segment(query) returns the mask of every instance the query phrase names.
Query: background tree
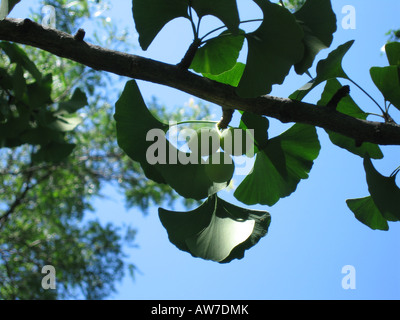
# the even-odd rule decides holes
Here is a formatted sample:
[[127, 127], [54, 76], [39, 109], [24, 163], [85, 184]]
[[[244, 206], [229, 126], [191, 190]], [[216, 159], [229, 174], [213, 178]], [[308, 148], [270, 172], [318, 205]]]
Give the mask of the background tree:
[[[128, 270], [133, 277], [134, 264], [126, 259], [123, 246], [133, 243], [135, 232], [130, 226], [122, 231], [110, 224], [105, 225], [87, 215], [93, 210], [91, 204], [95, 198], [104, 196], [101, 191], [105, 184], [111, 184], [124, 194], [128, 207], [137, 206], [144, 211], [153, 203], [173, 202], [176, 197], [168, 186], [160, 186], [145, 178], [139, 165], [131, 162], [117, 146], [113, 118], [113, 97], [102, 88], [113, 88], [111, 77], [69, 60], [61, 59], [44, 51], [3, 42], [1, 46], [1, 114], [0, 133], [2, 149], [0, 149], [0, 201], [1, 205], [0, 218], [0, 298], [5, 299], [35, 299], [84, 297], [88, 299], [104, 298], [113, 292], [115, 284]], [[61, 30], [70, 31], [78, 24], [90, 21], [95, 13], [108, 4], [103, 1], [97, 3], [82, 1], [67, 7], [68, 1], [44, 1], [54, 7], [57, 13], [57, 25]], [[124, 33], [117, 35], [115, 28], [103, 18], [96, 21], [97, 31], [92, 35], [93, 40], [103, 38], [106, 44], [113, 39], [113, 44], [127, 49], [132, 47], [125, 39]], [[41, 286], [41, 268], [48, 264], [57, 266], [57, 290], [44, 290]], [[183, 113], [206, 118], [207, 109], [189, 109]], [[165, 109], [152, 100], [152, 109], [163, 117], [167, 117]], [[182, 115], [179, 111], [168, 116], [178, 121]], [[41, 22], [42, 14], [32, 13], [36, 20]]]

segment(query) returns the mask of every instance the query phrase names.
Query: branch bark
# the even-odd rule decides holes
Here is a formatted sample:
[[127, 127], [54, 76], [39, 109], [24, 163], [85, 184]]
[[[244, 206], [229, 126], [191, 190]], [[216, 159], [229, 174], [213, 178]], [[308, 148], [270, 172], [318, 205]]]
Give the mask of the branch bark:
[[237, 95], [234, 87], [215, 82], [174, 65], [167, 64], [135, 55], [115, 51], [93, 45], [75, 38], [71, 35], [57, 30], [46, 28], [28, 19], [13, 19], [9, 18], [0, 21], [0, 40], [10, 41], [35, 47], [49, 52], [58, 56], [72, 60], [97, 70], [101, 70], [123, 76], [168, 86], [174, 88], [229, 109], [234, 109], [251, 112], [280, 120], [284, 123], [293, 122], [305, 123], [336, 132], [352, 138], [358, 142], [369, 142], [382, 145], [400, 145], [400, 126], [393, 123], [385, 123], [362, 120], [345, 115], [331, 108], [288, 99], [275, 97], [267, 95], [255, 98], [242, 98]]

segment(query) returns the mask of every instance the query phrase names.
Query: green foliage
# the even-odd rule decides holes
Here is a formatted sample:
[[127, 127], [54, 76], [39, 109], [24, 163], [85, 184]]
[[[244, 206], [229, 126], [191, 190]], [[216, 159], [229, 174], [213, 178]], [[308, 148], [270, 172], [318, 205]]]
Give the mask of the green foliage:
[[298, 74], [302, 74], [310, 68], [317, 54], [323, 49], [329, 48], [333, 40], [333, 34], [336, 30], [336, 17], [332, 10], [330, 0], [309, 0], [298, 10], [293, 14], [302, 27], [304, 32], [304, 37], [303, 41], [304, 43], [305, 53], [301, 61], [295, 64], [295, 69]]
[[[136, 205], [144, 209], [152, 203], [160, 204], [176, 200], [176, 193], [187, 201], [205, 200], [198, 208], [188, 212], [175, 212], [160, 208], [159, 216], [172, 244], [195, 257], [224, 263], [239, 259], [267, 233], [271, 219], [269, 213], [238, 207], [220, 198], [217, 193], [231, 185], [235, 199], [247, 205], [258, 204], [272, 206], [295, 191], [301, 180], [308, 178], [321, 147], [315, 127], [297, 123], [271, 139], [269, 133], [270, 121], [266, 117], [242, 111], [238, 127], [247, 135], [252, 129], [255, 153], [253, 168], [235, 189], [229, 181], [235, 179], [235, 156], [228, 165], [223, 153], [213, 149], [205, 154], [200, 154], [189, 144], [189, 151], [173, 139], [173, 130], [189, 124], [188, 129], [211, 128], [206, 108], [201, 112], [168, 114], [157, 104], [145, 103], [136, 82], [132, 80], [127, 82], [115, 105], [114, 124], [109, 99], [99, 87], [111, 84], [96, 72], [53, 56], [9, 43], [0, 43], [4, 64], [0, 66], [0, 145], [6, 157], [0, 163], [2, 173], [0, 198], [5, 209], [0, 212], [0, 272], [5, 284], [0, 290], [1, 295], [17, 299], [36, 297], [54, 298], [81, 294], [88, 298], [101, 298], [113, 291], [113, 283], [122, 277], [125, 269], [120, 232], [111, 226], [103, 226], [95, 220], [81, 226], [85, 212], [91, 209], [90, 202], [105, 182], [117, 182], [129, 205]], [[190, 69], [208, 79], [229, 85], [241, 98], [256, 97], [270, 93], [274, 85], [282, 84], [292, 69], [298, 74], [311, 75], [311, 69], [319, 52], [330, 47], [336, 28], [336, 17], [329, 0], [283, 1], [254, 0], [263, 13], [263, 19], [242, 21], [236, 0], [132, 0], [132, 12], [141, 48], [146, 51], [166, 24], [177, 18], [187, 19], [189, 28], [193, 29], [193, 42], [179, 67]], [[385, 98], [384, 108], [349, 77], [342, 67], [342, 61], [355, 41], [348, 41], [330, 52], [326, 59], [317, 62], [313, 79], [291, 95], [291, 99], [300, 101], [318, 85], [325, 83], [317, 108], [326, 107], [342, 87], [339, 78], [356, 86], [366, 93], [380, 109], [384, 121], [393, 121], [388, 112], [391, 104], [400, 110], [399, 73], [400, 48], [397, 43], [387, 43], [386, 50], [389, 66], [370, 68], [371, 79]], [[370, 196], [346, 201], [357, 219], [372, 229], [388, 230], [388, 221], [399, 221], [399, 190], [395, 181], [398, 169], [389, 177], [382, 176], [375, 168], [370, 159], [383, 159], [383, 153], [377, 144], [359, 142], [332, 131], [327, 131], [331, 142], [363, 159]], [[47, 3], [56, 7], [59, 29], [70, 32], [84, 19], [93, 15], [93, 8], [85, 1], [52, 0]], [[39, 267], [45, 264], [56, 264], [62, 286], [57, 292], [37, 291], [33, 297], [26, 289], [37, 284]], [[365, 121], [372, 113], [364, 112], [349, 95], [340, 99], [334, 107], [336, 111]], [[208, 14], [218, 18], [223, 25], [200, 35], [200, 26]], [[247, 31], [246, 22], [261, 22], [256, 31]], [[206, 162], [214, 157], [224, 160], [219, 166]], [[239, 61], [243, 47], [247, 47], [245, 61]], [[178, 121], [171, 125], [166, 119]]]
[[199, 73], [214, 75], [218, 75], [232, 69], [235, 65], [243, 45], [244, 39], [243, 35], [234, 35], [226, 31], [225, 31], [218, 36], [206, 42], [204, 46], [200, 47], [195, 56], [190, 67], [190, 68]]
[[301, 179], [307, 179], [313, 164], [319, 153], [320, 147], [315, 128], [311, 126], [299, 124], [296, 124], [280, 135], [269, 140], [262, 149], [257, 154], [253, 170], [243, 181], [237, 188], [234, 194], [238, 200], [248, 205], [257, 204], [261, 204], [272, 206], [281, 198], [285, 197], [294, 192]]
[[388, 230], [389, 228], [387, 220], [383, 218], [379, 210], [376, 206], [371, 196], [359, 199], [351, 199], [346, 201], [348, 206], [353, 212], [356, 218], [361, 222], [369, 227], [374, 230], [378, 229], [379, 230]]
[[270, 92], [273, 84], [281, 84], [292, 66], [300, 61], [304, 54], [304, 47], [302, 41], [304, 33], [292, 14], [280, 6], [267, 1], [256, 0], [256, 2], [260, 7], [263, 12], [264, 16], [263, 22], [257, 30], [251, 33], [246, 35], [248, 47], [248, 53], [246, 66], [237, 90], [239, 95], [245, 97], [254, 97]]
[[[343, 135], [328, 130], [324, 130], [327, 132], [332, 143], [352, 153], [362, 157], [366, 154], [375, 159], [383, 159], [383, 154], [378, 145], [367, 142], [365, 142], [359, 145], [352, 139]], [[341, 100], [337, 106], [336, 110], [347, 115], [360, 119], [367, 120], [368, 114], [362, 111], [349, 94]], [[326, 83], [326, 85], [319, 101], [318, 100], [318, 105], [324, 106], [327, 105], [334, 95], [342, 86], [340, 82], [336, 79], [329, 79]]]
[[[135, 81], [129, 81], [126, 85], [122, 94], [116, 104], [115, 118], [117, 125], [117, 134], [119, 146], [134, 160], [140, 163], [147, 177], [159, 183], [165, 183], [169, 185], [183, 197], [199, 200], [213, 194], [222, 188], [226, 187], [226, 183], [215, 183], [209, 179], [205, 173], [205, 164], [199, 161], [197, 152], [192, 155], [178, 150], [174, 145], [169, 142], [164, 133], [169, 129], [169, 125], [161, 122], [152, 115], [145, 104]], [[159, 129], [159, 131], [152, 131], [161, 134], [157, 136], [147, 138], [149, 131]], [[149, 158], [155, 156], [154, 164], [149, 163]], [[187, 161], [184, 165], [182, 160]]]
[[399, 75], [400, 67], [396, 65], [395, 66], [379, 67], [374, 67], [370, 69], [371, 78], [377, 87], [383, 95], [386, 101], [389, 101], [394, 106], [400, 110], [400, 77]]
[[[293, 66], [296, 73], [311, 75], [311, 68], [319, 52], [330, 47], [336, 28], [336, 17], [329, 0], [280, 1], [276, 3], [269, 1], [254, 0], [264, 14], [262, 19], [242, 21], [236, 7], [236, 1], [179, 1], [164, 2], [160, 0], [147, 1], [133, 0], [133, 15], [142, 48], [146, 49], [165, 24], [180, 16], [190, 21], [193, 32], [194, 40], [180, 66], [187, 67], [212, 80], [235, 87], [238, 95], [242, 97], [256, 97], [269, 93], [274, 85], [282, 84]], [[164, 163], [149, 166], [145, 151], [150, 149], [152, 144], [145, 140], [146, 129], [157, 128], [167, 131], [166, 124], [154, 119], [145, 107], [136, 85], [130, 82], [117, 104], [116, 117], [119, 143], [132, 159], [139, 161], [151, 180], [168, 184], [184, 197], [200, 199], [208, 195], [208, 199], [200, 208], [188, 213], [173, 213], [160, 208], [160, 217], [172, 243], [195, 256], [222, 262], [229, 251], [234, 252], [242, 245], [232, 242], [220, 243], [218, 228], [214, 224], [214, 215], [211, 203], [220, 201], [215, 193], [223, 188], [210, 188], [203, 175], [188, 168], [202, 168], [202, 161], [199, 166]], [[281, 134], [271, 139], [268, 134], [269, 122], [267, 118], [247, 112], [242, 113], [239, 128], [253, 131], [255, 157], [253, 169], [236, 188], [233, 195], [241, 202], [248, 205], [261, 204], [271, 206], [294, 192], [301, 180], [307, 178], [321, 148], [315, 127], [297, 123]], [[382, 107], [343, 71], [342, 60], [355, 42], [351, 40], [338, 47], [316, 65], [316, 76], [289, 97], [294, 100], [303, 100], [306, 95], [319, 85], [326, 82], [318, 105], [327, 106], [342, 87], [339, 78], [350, 82], [367, 94], [382, 112], [382, 118], [388, 121], [392, 119], [388, 113], [389, 106]], [[371, 197], [346, 201], [358, 220], [374, 229], [387, 230], [387, 210], [394, 215], [394, 207], [387, 208], [386, 202], [396, 205], [395, 197], [398, 191], [394, 181], [394, 175], [387, 181], [375, 174], [373, 179], [377, 187], [370, 181], [373, 171], [366, 161], [365, 164]], [[388, 102], [399, 108], [399, 66], [400, 46], [390, 42], [386, 47], [390, 67], [371, 68], [371, 77]], [[358, 141], [326, 129], [332, 143], [362, 158], [383, 159], [383, 154], [378, 145]], [[334, 107], [336, 111], [365, 121], [371, 114], [363, 111], [348, 94], [341, 98]], [[202, 18], [207, 14], [215, 15], [224, 25], [203, 34], [199, 33]], [[256, 21], [262, 22], [255, 31], [247, 32], [244, 24]], [[238, 61], [245, 39], [248, 51], [245, 63]], [[167, 158], [172, 152], [180, 152], [170, 145], [163, 151]], [[227, 225], [222, 226], [233, 233], [234, 228]], [[179, 185], [174, 176], [180, 173]], [[219, 251], [215, 249], [225, 245], [226, 249]], [[209, 37], [218, 30], [220, 35]], [[207, 215], [207, 223], [200, 222]], [[135, 107], [134, 113], [131, 107], [133, 100]], [[161, 144], [169, 143], [165, 137]], [[389, 198], [381, 199], [384, 193]], [[382, 187], [386, 192], [378, 192]]]

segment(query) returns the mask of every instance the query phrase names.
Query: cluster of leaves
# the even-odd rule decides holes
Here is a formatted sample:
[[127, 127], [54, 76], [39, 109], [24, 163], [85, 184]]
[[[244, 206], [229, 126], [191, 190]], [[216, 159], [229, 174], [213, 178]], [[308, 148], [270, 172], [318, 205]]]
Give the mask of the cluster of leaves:
[[[336, 27], [336, 17], [332, 9], [330, 0], [306, 0], [301, 7], [293, 12], [284, 7], [281, 0], [279, 4], [264, 0], [254, 0], [264, 14], [256, 31], [246, 32], [239, 27], [255, 20], [241, 21], [235, 0], [216, 1], [176, 0], [133, 0], [133, 15], [141, 47], [146, 50], [163, 27], [172, 20], [179, 17], [187, 18], [192, 26], [194, 39], [186, 55], [178, 65], [190, 69], [210, 79], [233, 86], [240, 97], [254, 97], [269, 93], [273, 85], [282, 83], [293, 66], [296, 74], [310, 74], [309, 70], [319, 52], [331, 45]], [[269, 212], [242, 209], [227, 203], [217, 196], [217, 192], [225, 188], [229, 182], [221, 184], [211, 181], [204, 172], [205, 164], [195, 164], [163, 163], [149, 164], [146, 153], [152, 143], [145, 138], [149, 130], [157, 128], [167, 133], [169, 126], [153, 116], [144, 103], [135, 81], [129, 81], [116, 105], [116, 114], [118, 143], [130, 158], [140, 163], [147, 177], [156, 182], [169, 185], [183, 197], [197, 199], [208, 199], [197, 209], [188, 213], [159, 210], [159, 215], [172, 243], [194, 256], [219, 262], [228, 262], [236, 258], [242, 258], [245, 251], [259, 241], [267, 232], [270, 220]], [[240, 129], [253, 129], [256, 155], [253, 169], [244, 179], [234, 192], [235, 198], [246, 205], [261, 204], [271, 206], [293, 193], [302, 179], [306, 179], [321, 148], [315, 127], [297, 123], [281, 134], [271, 139], [268, 135], [269, 122], [267, 118], [245, 112], [241, 114]], [[382, 159], [383, 155], [378, 145], [363, 143], [333, 132], [328, 132], [332, 143], [356, 155], [364, 157], [368, 183], [370, 187], [371, 197], [347, 201], [358, 219], [372, 228], [386, 229], [385, 220], [398, 220], [398, 189], [394, 181], [395, 173], [389, 178], [382, 177], [373, 169], [370, 159]], [[338, 78], [345, 79], [356, 85], [342, 69], [342, 59], [354, 42], [349, 41], [331, 52], [328, 57], [316, 65], [316, 77], [289, 97], [295, 100], [301, 100], [313, 89], [321, 83], [327, 82], [318, 105], [327, 105], [342, 86]], [[388, 102], [398, 108], [399, 78], [398, 48], [396, 44], [388, 44], [387, 49], [390, 66], [385, 68], [371, 68], [371, 77]], [[361, 119], [365, 119], [370, 115], [361, 110], [350, 96], [346, 96], [336, 105], [337, 111]], [[199, 35], [202, 18], [207, 15], [213, 15], [222, 22], [224, 26]], [[167, 145], [166, 158], [171, 154], [180, 154], [186, 151], [176, 150], [166, 138], [162, 138], [158, 143]], [[237, 62], [245, 40], [247, 43], [247, 56], [246, 63]], [[383, 108], [378, 105], [385, 121], [393, 121], [389, 114], [389, 104]], [[222, 31], [218, 36], [210, 37], [216, 31]]]

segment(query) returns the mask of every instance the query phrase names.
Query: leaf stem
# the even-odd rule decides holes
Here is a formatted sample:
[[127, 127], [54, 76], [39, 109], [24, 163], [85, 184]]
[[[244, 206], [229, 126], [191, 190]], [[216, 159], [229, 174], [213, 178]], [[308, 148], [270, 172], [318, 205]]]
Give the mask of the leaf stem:
[[204, 36], [199, 39], [203, 42], [204, 39], [211, 34], [224, 28], [226, 28], [226, 26], [222, 26], [220, 27], [219, 27], [210, 31], [204, 35]]
[[[211, 34], [225, 28], [227, 28], [226, 26], [223, 26], [216, 28], [210, 31], [200, 38], [202, 44], [206, 42], [215, 38], [217, 37], [215, 37], [211, 38], [204, 41], [205, 38]], [[252, 19], [248, 20], [245, 20], [240, 22], [239, 24], [255, 22], [261, 22], [264, 20], [262, 19]]]
[[390, 176], [391, 177], [393, 177], [397, 175], [400, 170], [400, 166], [398, 166], [392, 173]]
[[217, 124], [218, 122], [219, 121], [203, 120], [184, 120], [186, 121], [181, 121], [174, 124], [172, 125], [178, 125], [187, 124], [191, 124], [196, 123], [194, 124], [200, 123]]
[[[189, 19], [191, 23], [192, 28], [195, 40], [199, 39], [198, 38], [198, 29], [196, 29], [196, 26], [193, 19], [192, 8], [190, 5], [188, 9], [189, 17]], [[200, 24], [200, 21], [199, 22]]]
[[365, 90], [357, 83], [351, 79], [349, 77], [348, 80], [358, 88], [365, 94], [376, 104], [383, 114], [384, 116], [386, 113], [376, 100]]

